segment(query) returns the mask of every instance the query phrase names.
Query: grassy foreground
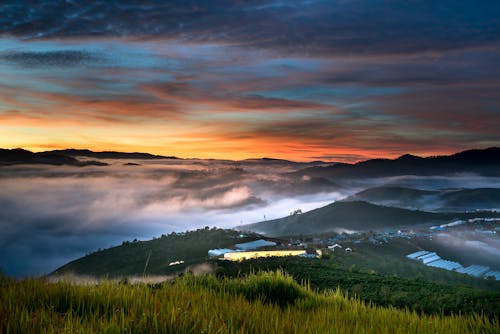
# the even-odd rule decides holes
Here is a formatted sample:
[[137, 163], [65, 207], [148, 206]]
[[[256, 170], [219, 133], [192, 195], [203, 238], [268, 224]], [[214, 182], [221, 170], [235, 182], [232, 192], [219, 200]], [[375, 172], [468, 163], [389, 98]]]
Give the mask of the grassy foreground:
[[476, 314], [447, 316], [441, 315], [424, 316], [411, 311], [365, 305], [362, 301], [346, 298], [340, 291], [331, 291], [318, 294], [309, 289], [306, 285], [299, 285], [290, 277], [278, 271], [250, 275], [240, 279], [217, 279], [214, 275], [196, 277], [187, 275], [172, 282], [154, 285], [140, 284], [127, 284], [105, 281], [95, 285], [77, 285], [66, 282], [52, 283], [42, 279], [16, 280], [4, 277], [0, 278], [0, 333], [190, 333], [498, 333], [500, 326], [498, 317], [488, 317]]

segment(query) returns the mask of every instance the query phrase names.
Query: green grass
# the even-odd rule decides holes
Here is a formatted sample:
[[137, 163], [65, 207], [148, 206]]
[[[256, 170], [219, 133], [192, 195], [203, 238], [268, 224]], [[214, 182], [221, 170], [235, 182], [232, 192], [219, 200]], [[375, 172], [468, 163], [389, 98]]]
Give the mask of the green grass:
[[368, 305], [358, 300], [346, 298], [339, 290], [316, 293], [305, 285], [299, 285], [291, 277], [279, 272], [253, 274], [239, 279], [218, 279], [214, 276], [194, 277], [188, 274], [172, 282], [157, 285], [135, 284], [122, 284], [106, 281], [92, 285], [77, 285], [66, 282], [50, 283], [43, 279], [16, 280], [4, 277], [0, 278], [0, 333], [434, 333], [498, 333], [500, 326], [498, 317], [487, 317], [479, 314], [461, 315], [420, 315], [412, 311]]
[[[330, 260], [313, 260], [294, 257], [278, 258], [256, 259], [239, 262], [219, 261], [216, 273], [218, 277], [240, 277], [259, 270], [268, 271], [281, 270], [285, 271], [298, 281], [306, 281], [315, 291], [326, 291], [338, 288], [343, 292], [375, 305], [397, 307], [401, 309], [407, 308], [428, 314], [465, 314], [482, 313], [492, 317], [500, 314], [500, 291], [480, 289], [460, 284], [437, 284], [421, 278], [414, 279], [363, 271], [355, 267], [349, 268], [343, 267]], [[496, 284], [499, 282], [492, 282], [484, 281], [485, 284]]]

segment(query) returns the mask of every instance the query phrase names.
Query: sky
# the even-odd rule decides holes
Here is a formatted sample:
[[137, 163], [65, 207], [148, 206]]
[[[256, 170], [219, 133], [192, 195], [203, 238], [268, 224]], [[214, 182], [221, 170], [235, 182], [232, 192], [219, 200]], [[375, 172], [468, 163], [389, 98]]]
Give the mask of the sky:
[[191, 158], [241, 159], [266, 156], [301, 161], [316, 160], [352, 162], [375, 157], [394, 157], [407, 153], [423, 155], [447, 154], [470, 148], [483, 148], [500, 145], [500, 1], [381, 1], [377, 0], [299, 1], [126, 1], [5, 1], [0, 6], [0, 147], [40, 151], [72, 147], [98, 150], [137, 151]]

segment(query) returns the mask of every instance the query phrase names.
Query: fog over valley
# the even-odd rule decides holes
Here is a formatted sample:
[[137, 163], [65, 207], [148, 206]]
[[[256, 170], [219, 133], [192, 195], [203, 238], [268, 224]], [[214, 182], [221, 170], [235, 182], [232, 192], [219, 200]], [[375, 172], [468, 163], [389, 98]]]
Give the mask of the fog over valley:
[[[447, 176], [406, 176], [350, 179], [334, 179], [294, 173], [307, 167], [328, 164], [319, 162], [308, 164], [268, 159], [260, 159], [237, 161], [218, 160], [148, 159], [141, 160], [101, 159], [108, 166], [63, 166], [29, 165], [1, 166], [0, 173], [0, 264], [5, 273], [20, 276], [49, 273], [65, 263], [95, 250], [120, 244], [126, 240], [145, 240], [165, 234], [211, 226], [227, 228], [289, 216], [291, 212], [300, 209], [304, 212], [344, 199], [368, 188], [386, 186], [432, 190], [456, 188], [500, 188], [500, 178], [466, 174]], [[498, 242], [487, 246], [498, 252]], [[458, 236], [452, 236], [450, 242], [456, 243]], [[431, 208], [430, 204], [419, 209]]]
[[261, 164], [257, 162], [237, 163], [222, 161], [182, 160], [134, 161], [137, 165], [124, 165], [124, 161], [108, 160], [109, 166], [103, 167], [30, 166], [0, 167], [0, 229], [0, 262], [3, 270], [10, 274], [20, 275], [46, 273], [72, 259], [99, 248], [113, 246], [125, 240], [153, 238], [162, 234], [207, 226], [231, 227], [245, 223], [260, 221], [266, 218], [278, 218], [297, 208], [308, 210], [328, 204], [345, 196], [344, 192], [334, 188], [299, 180], [290, 182], [283, 174], [294, 170], [288, 163]]

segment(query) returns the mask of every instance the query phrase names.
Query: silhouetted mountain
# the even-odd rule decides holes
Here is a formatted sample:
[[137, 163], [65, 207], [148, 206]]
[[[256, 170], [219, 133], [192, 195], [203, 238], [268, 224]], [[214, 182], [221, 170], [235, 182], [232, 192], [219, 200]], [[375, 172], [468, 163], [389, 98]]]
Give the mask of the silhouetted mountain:
[[292, 215], [287, 217], [247, 225], [239, 226], [239, 230], [250, 231], [271, 236], [306, 235], [329, 232], [341, 232], [345, 230], [357, 230], [361, 231], [408, 226], [423, 224], [433, 224], [443, 222], [450, 222], [457, 219], [465, 219], [477, 217], [500, 217], [500, 213], [479, 212], [475, 213], [437, 213], [374, 205], [366, 202], [358, 201], [351, 202], [345, 201], [339, 201], [317, 209], [301, 214]]
[[108, 164], [98, 161], [80, 161], [72, 157], [51, 152], [44, 152], [36, 153], [22, 149], [0, 149], [0, 165], [36, 164], [60, 165], [83, 166], [94, 165], [101, 166], [105, 166]]
[[459, 211], [495, 209], [500, 208], [500, 189], [496, 188], [456, 189], [448, 189], [436, 191], [430, 191], [400, 187], [386, 186], [367, 189], [349, 197], [345, 200], [350, 201], [360, 200], [379, 205], [386, 205], [404, 208], [408, 208], [435, 211]]
[[245, 165], [249, 165], [253, 164], [261, 166], [263, 165], [276, 166], [291, 165], [295, 167], [301, 168], [305, 168], [317, 166], [322, 166], [335, 164], [335, 163], [320, 161], [319, 160], [304, 162], [298, 162], [289, 160], [281, 159], [269, 158], [265, 157], [263, 158], [254, 158], [246, 159], [236, 162], [238, 163], [242, 163]]
[[130, 153], [123, 152], [109, 151], [95, 152], [90, 150], [84, 149], [65, 149], [63, 150], [58, 150], [43, 152], [46, 153], [50, 153], [62, 155], [67, 156], [79, 156], [90, 157], [98, 159], [180, 159], [174, 156], [170, 156], [152, 155], [154, 154], [136, 152]]
[[462, 173], [473, 173], [490, 176], [500, 176], [500, 147], [493, 147], [482, 150], [471, 150], [465, 151], [448, 156], [437, 156], [424, 158], [407, 154], [395, 159], [373, 159], [353, 164], [337, 164], [325, 167], [318, 166], [304, 169], [294, 174], [301, 176], [306, 175], [311, 176], [324, 177], [333, 179], [344, 178], [359, 178], [382, 177], [402, 175], [421, 175], [425, 176], [434, 175], [448, 175]]

